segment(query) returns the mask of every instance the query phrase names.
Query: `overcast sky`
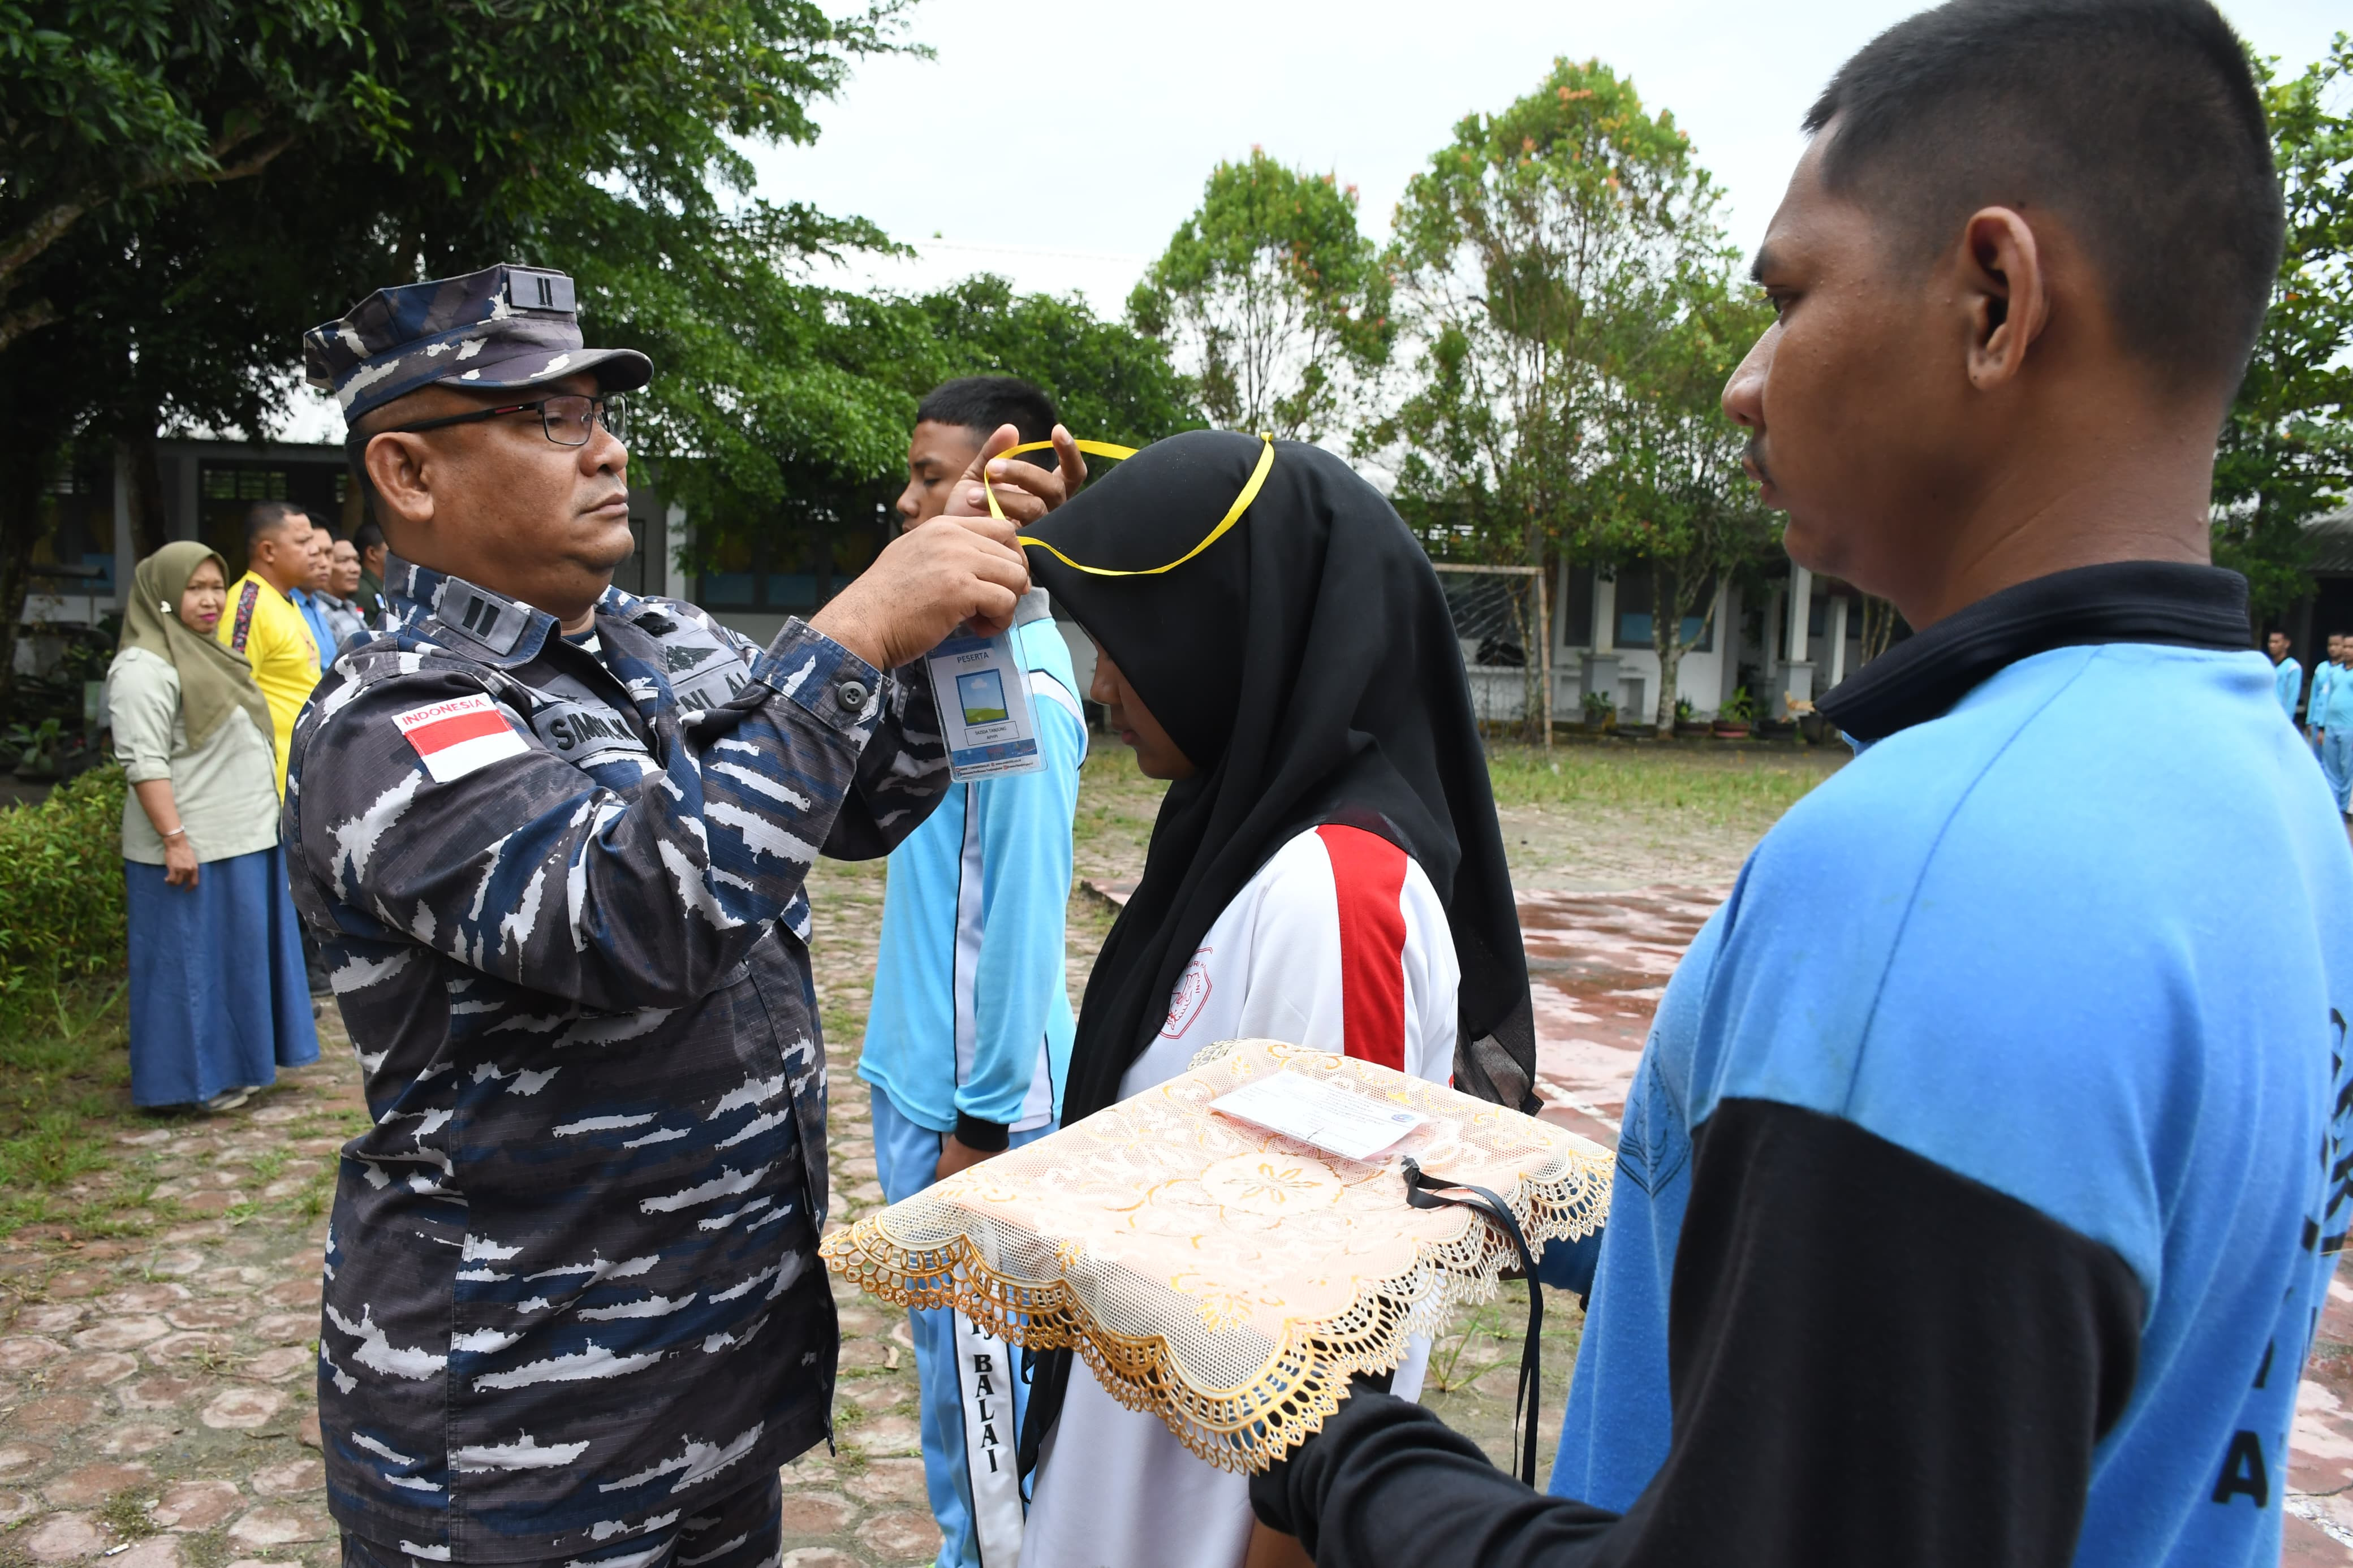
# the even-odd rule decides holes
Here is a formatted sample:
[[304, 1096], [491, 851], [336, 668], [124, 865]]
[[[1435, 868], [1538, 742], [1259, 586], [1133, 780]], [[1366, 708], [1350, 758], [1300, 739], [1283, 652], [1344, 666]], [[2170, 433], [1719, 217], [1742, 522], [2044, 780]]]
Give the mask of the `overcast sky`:
[[[867, 62], [838, 100], [816, 109], [824, 134], [810, 147], [758, 150], [759, 195], [867, 217], [925, 252], [920, 261], [833, 274], [836, 281], [923, 288], [978, 270], [1001, 271], [1025, 289], [1082, 290], [1101, 313], [1117, 314], [1139, 273], [1196, 204], [1211, 166], [1262, 144], [1271, 155], [1358, 184], [1366, 230], [1384, 238], [1402, 187], [1468, 112], [1498, 110], [1533, 88], [1556, 56], [1598, 57], [1631, 77], [1649, 106], [1672, 110], [1730, 196], [1730, 233], [1746, 249], [1761, 236], [1801, 144], [1797, 121], [1840, 62], [1882, 28], [1917, 7], [1899, 0], [1814, 0], [1804, 5], [1734, 5], [1727, 0], [1452, 0], [1409, 5], [1377, 0], [1210, 0], [1113, 5], [1092, 0], [917, 0], [911, 31], [936, 58]], [[2334, 30], [2353, 26], [2346, 0], [2239, 0], [2223, 7], [2245, 36], [2288, 73], [2319, 58]]]

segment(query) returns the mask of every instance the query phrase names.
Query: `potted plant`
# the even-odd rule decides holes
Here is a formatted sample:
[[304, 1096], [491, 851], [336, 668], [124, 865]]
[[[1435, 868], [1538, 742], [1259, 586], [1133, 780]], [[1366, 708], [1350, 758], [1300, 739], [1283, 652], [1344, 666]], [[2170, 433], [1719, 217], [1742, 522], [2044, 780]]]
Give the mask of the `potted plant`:
[[64, 746], [63, 728], [57, 719], [45, 719], [37, 729], [16, 724], [7, 733], [7, 744], [18, 754], [14, 773], [17, 778], [29, 781], [53, 781], [59, 776], [59, 754]]
[[1750, 733], [1755, 715], [1753, 700], [1745, 686], [1736, 689], [1719, 709], [1712, 725], [1713, 734], [1722, 738], [1746, 738]]
[[1585, 693], [1582, 702], [1585, 726], [1588, 731], [1598, 732], [1606, 731], [1615, 726], [1616, 708], [1614, 698], [1608, 693], [1597, 690]]
[[1678, 696], [1673, 710], [1673, 722], [1676, 732], [1680, 732], [1692, 727], [1695, 721], [1695, 708], [1689, 699]]

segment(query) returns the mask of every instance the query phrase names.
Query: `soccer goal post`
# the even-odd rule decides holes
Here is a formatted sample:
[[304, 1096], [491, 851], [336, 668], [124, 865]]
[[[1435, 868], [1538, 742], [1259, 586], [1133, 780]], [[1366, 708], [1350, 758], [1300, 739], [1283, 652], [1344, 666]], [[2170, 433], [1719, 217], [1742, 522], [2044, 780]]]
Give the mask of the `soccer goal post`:
[[1520, 730], [1526, 740], [1550, 747], [1553, 741], [1553, 681], [1550, 658], [1552, 639], [1544, 570], [1534, 566], [1494, 566], [1435, 563], [1461, 649], [1474, 711], [1482, 730]]

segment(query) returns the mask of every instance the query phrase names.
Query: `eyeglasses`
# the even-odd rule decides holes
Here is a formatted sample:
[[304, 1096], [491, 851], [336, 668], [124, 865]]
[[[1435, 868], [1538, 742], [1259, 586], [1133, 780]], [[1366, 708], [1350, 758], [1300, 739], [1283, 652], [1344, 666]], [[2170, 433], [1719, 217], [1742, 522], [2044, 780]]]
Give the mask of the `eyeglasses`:
[[561, 395], [539, 400], [499, 406], [421, 422], [382, 433], [421, 433], [444, 427], [488, 420], [522, 412], [537, 412], [547, 440], [563, 447], [580, 447], [590, 442], [595, 425], [600, 422], [617, 439], [627, 440], [627, 405], [618, 395]]

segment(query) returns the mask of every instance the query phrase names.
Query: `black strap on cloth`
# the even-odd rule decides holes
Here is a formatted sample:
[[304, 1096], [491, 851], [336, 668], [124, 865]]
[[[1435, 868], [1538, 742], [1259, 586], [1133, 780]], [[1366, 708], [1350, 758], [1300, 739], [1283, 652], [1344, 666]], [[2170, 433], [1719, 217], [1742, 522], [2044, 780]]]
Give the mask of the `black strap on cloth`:
[[1073, 1352], [1066, 1347], [1037, 1352], [1032, 1362], [1029, 1392], [1018, 1436], [1016, 1458], [1019, 1475], [1025, 1481], [1038, 1468], [1045, 1436], [1057, 1422], [1069, 1384]]
[[1409, 1155], [1401, 1162], [1408, 1204], [1420, 1210], [1459, 1205], [1487, 1215], [1503, 1228], [1517, 1251], [1529, 1294], [1528, 1321], [1514, 1405], [1514, 1428], [1520, 1453], [1519, 1479], [1532, 1489], [1535, 1484], [1541, 1372], [1542, 1289], [1535, 1277], [1535, 1264], [1532, 1251], [1512, 1210], [1497, 1194], [1486, 1188], [1428, 1175]]

